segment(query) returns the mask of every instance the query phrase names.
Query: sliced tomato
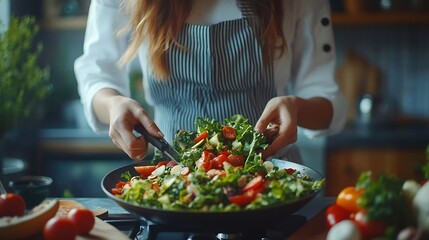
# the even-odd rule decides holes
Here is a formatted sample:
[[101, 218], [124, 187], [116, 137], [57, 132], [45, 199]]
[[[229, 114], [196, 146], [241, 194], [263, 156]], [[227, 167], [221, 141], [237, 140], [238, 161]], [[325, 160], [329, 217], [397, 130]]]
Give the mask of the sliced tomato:
[[222, 129], [222, 133], [223, 137], [229, 140], [235, 140], [236, 138], [236, 132], [234, 128], [230, 126], [224, 126]]
[[150, 165], [146, 166], [134, 166], [134, 168], [136, 171], [136, 172], [140, 174], [142, 178], [146, 178], [151, 175], [151, 174], [157, 167], [154, 165]]
[[384, 235], [386, 230], [387, 226], [384, 222], [375, 220], [368, 220], [366, 213], [364, 210], [359, 210], [355, 215], [353, 219], [361, 233], [367, 238], [365, 239], [371, 239], [380, 237]]
[[208, 131], [202, 131], [204, 132], [200, 133], [195, 137], [194, 142], [197, 143], [204, 139], [206, 139], [208, 137], [209, 133]]
[[123, 188], [112, 188], [111, 192], [112, 192], [113, 195], [121, 195], [123, 191]]
[[119, 181], [120, 182], [116, 183], [115, 187], [118, 188], [124, 188], [122, 187], [128, 183], [129, 182]]
[[290, 168], [286, 168], [285, 170], [287, 174], [291, 175], [295, 173], [296, 171], [296, 169]]
[[244, 166], [245, 160], [243, 156], [241, 155], [230, 155], [228, 156], [226, 161], [231, 164], [231, 165], [236, 167], [240, 166]]
[[253, 190], [249, 190], [251, 191], [244, 192], [243, 194], [227, 197], [230, 202], [240, 206], [243, 207], [247, 205], [253, 201], [256, 197], [256, 195]]
[[344, 220], [351, 219], [351, 212], [336, 204], [333, 204], [329, 206], [326, 211], [325, 214], [326, 221], [328, 228], [330, 228], [334, 225]]
[[258, 193], [262, 193], [264, 191], [265, 187], [264, 185], [260, 186], [260, 187], [246, 191], [242, 194], [228, 197], [228, 200], [232, 203], [236, 204], [242, 207], [246, 206], [247, 205], [253, 201], [256, 197]]
[[263, 177], [259, 175], [257, 176], [250, 181], [244, 186], [243, 191], [254, 190], [260, 186], [261, 186], [264, 181]]
[[171, 161], [169, 160], [164, 160], [166, 161], [161, 161], [157, 163], [156, 168], [157, 168], [163, 165], [165, 166]]
[[211, 169], [211, 161], [209, 160], [212, 160], [214, 156], [211, 152], [207, 151], [203, 151], [202, 156], [196, 161], [196, 165], [198, 168], [202, 168], [203, 170], [207, 171]]
[[360, 200], [362, 193], [363, 195], [363, 191], [362, 189], [358, 189], [353, 186], [350, 186], [345, 188], [341, 191], [337, 197], [336, 202], [338, 205], [353, 213], [357, 212], [361, 209], [360, 204]]
[[228, 157], [228, 155], [226, 154], [222, 154], [222, 153], [220, 154], [211, 160], [212, 162], [212, 167], [218, 169], [223, 169], [223, 162], [227, 161]]

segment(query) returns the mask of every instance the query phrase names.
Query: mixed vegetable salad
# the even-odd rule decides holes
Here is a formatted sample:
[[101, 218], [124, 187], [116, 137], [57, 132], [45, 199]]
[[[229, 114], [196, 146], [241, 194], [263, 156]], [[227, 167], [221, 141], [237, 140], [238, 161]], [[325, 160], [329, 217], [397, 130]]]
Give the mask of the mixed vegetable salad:
[[196, 211], [236, 211], [244, 209], [254, 209], [300, 199], [321, 189], [324, 184], [324, 179], [313, 180], [295, 169], [280, 169], [268, 161], [263, 161], [261, 151], [267, 147], [265, 136], [255, 131], [246, 118], [240, 115], [235, 115], [230, 119], [225, 119], [224, 125], [217, 120], [198, 117], [195, 122], [198, 130], [190, 131], [179, 130], [175, 136], [174, 147], [180, 154], [180, 165], [173, 161], [159, 161], [159, 154], [154, 158], [158, 160], [157, 165], [139, 166], [134, 166], [138, 176], [133, 176], [128, 172], [122, 174], [122, 178], [112, 190], [113, 194], [120, 198], [135, 204], [147, 207], [171, 210]]

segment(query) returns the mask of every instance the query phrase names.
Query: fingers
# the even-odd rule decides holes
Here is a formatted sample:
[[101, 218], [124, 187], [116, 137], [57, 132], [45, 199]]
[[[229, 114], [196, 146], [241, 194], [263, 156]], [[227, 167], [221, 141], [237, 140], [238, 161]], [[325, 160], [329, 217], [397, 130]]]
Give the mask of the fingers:
[[148, 132], [150, 134], [155, 137], [160, 138], [164, 136], [164, 135], [150, 117], [144, 109], [140, 108], [135, 112], [134, 113], [135, 118], [139, 121]]
[[111, 109], [110, 116], [111, 121], [110, 124], [109, 135], [114, 143], [128, 155], [131, 159], [141, 159], [146, 155], [148, 143], [143, 136], [136, 137], [133, 132], [135, 126], [141, 123], [150, 134], [156, 137], [161, 137], [162, 135], [159, 129], [143, 108], [136, 101], [129, 99], [120, 99], [124, 101], [119, 102]]
[[255, 130], [262, 133], [267, 137], [267, 141], [270, 145], [264, 150], [263, 155], [264, 158], [274, 155], [277, 152], [282, 148], [297, 141], [297, 115], [293, 97], [278, 97], [270, 100], [264, 110], [260, 118], [255, 126]]
[[133, 134], [121, 127], [110, 127], [109, 135], [115, 145], [126, 153], [131, 159], [135, 159], [139, 160], [143, 159], [147, 152], [147, 148], [148, 144], [143, 137], [137, 137]]
[[297, 131], [295, 131], [295, 133], [290, 134], [292, 135], [281, 134], [283, 135], [278, 135], [270, 145], [263, 151], [262, 156], [263, 154], [263, 159], [265, 159], [277, 153], [279, 150], [288, 145], [296, 142], [298, 137]]

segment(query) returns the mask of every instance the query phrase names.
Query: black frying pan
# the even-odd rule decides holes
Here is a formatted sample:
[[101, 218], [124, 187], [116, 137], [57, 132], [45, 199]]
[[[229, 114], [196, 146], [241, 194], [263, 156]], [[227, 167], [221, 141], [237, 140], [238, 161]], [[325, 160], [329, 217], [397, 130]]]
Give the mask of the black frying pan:
[[[102, 190], [112, 199], [126, 210], [143, 218], [144, 219], [155, 223], [186, 228], [210, 228], [224, 231], [242, 229], [260, 228], [271, 224], [295, 212], [309, 202], [318, 192], [315, 192], [299, 200], [288, 202], [254, 210], [245, 210], [230, 212], [204, 212], [178, 211], [158, 209], [136, 205], [118, 198], [111, 193], [111, 190], [121, 178], [121, 174], [128, 171], [134, 176], [139, 174], [134, 170], [134, 166], [139, 165], [148, 165], [140, 163], [125, 166], [112, 171], [103, 177], [101, 184]], [[297, 170], [315, 180], [323, 178], [322, 174], [312, 169], [305, 166], [283, 160], [273, 159], [272, 161], [274, 165], [280, 168], [292, 168]]]

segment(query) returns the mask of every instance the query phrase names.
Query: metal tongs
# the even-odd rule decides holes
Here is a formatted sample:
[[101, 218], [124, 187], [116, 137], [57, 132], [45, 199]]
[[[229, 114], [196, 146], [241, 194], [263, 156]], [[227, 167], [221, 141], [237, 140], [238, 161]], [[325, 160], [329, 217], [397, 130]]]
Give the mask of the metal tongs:
[[173, 146], [168, 143], [164, 138], [157, 138], [149, 134], [145, 128], [141, 124], [134, 126], [134, 130], [144, 136], [147, 141], [151, 143], [154, 147], [161, 151], [164, 154], [177, 163], [181, 164], [180, 163], [179, 161], [180, 157], [179, 153], [175, 150]]

